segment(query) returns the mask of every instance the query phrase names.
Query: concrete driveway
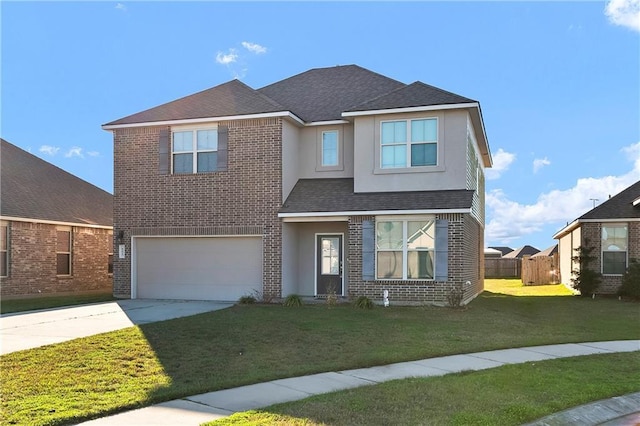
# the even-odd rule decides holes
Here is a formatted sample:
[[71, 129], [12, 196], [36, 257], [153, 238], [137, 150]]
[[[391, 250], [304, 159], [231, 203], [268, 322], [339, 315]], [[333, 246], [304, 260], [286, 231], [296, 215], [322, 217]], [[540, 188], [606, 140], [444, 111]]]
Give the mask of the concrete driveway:
[[3, 315], [0, 319], [0, 354], [4, 354], [116, 330], [136, 325], [188, 316], [230, 307], [233, 303], [203, 301], [159, 300], [149, 300], [135, 299], [86, 305]]

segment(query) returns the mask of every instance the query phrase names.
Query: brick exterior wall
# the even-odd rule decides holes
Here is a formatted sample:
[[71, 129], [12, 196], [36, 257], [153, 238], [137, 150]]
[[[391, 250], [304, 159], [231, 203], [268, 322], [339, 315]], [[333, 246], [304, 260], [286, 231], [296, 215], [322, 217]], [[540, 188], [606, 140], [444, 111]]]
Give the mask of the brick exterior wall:
[[[583, 245], [587, 245], [594, 248], [592, 254], [597, 257], [593, 262], [593, 269], [597, 272], [601, 273], [602, 269], [601, 259], [602, 249], [601, 241], [602, 241], [602, 223], [592, 223], [588, 222], [581, 224], [581, 236]], [[640, 260], [640, 222], [627, 222], [628, 230], [628, 260], [635, 259]], [[622, 276], [603, 275], [601, 278], [601, 283], [596, 292], [598, 294], [615, 294], [622, 283]]]
[[348, 223], [349, 231], [348, 245], [349, 291], [349, 297], [358, 297], [363, 295], [377, 301], [382, 299], [383, 290], [387, 289], [389, 293], [389, 299], [392, 304], [423, 304], [448, 305], [447, 297], [453, 289], [463, 288], [463, 303], [467, 303], [477, 296], [484, 288], [483, 230], [480, 224], [470, 214], [442, 214], [436, 215], [436, 219], [448, 219], [449, 225], [448, 248], [449, 252], [448, 273], [448, 281], [444, 282], [426, 281], [392, 281], [386, 280], [362, 281], [362, 221], [367, 220], [376, 220], [371, 216], [351, 216]]
[[114, 130], [114, 234], [124, 230], [125, 258], [114, 260], [114, 296], [128, 298], [131, 294], [131, 235], [263, 235], [263, 290], [265, 298], [281, 296], [281, 223], [277, 215], [282, 200], [282, 176], [281, 169], [282, 123], [280, 118], [230, 121], [218, 123], [228, 126], [228, 171], [194, 174], [171, 175], [159, 173], [159, 134], [163, 126]]
[[76, 293], [110, 292], [112, 285], [112, 277], [108, 272], [108, 254], [112, 251], [110, 234], [111, 230], [94, 228], [72, 227], [72, 274], [68, 276], [57, 276], [56, 233], [57, 225], [26, 222], [9, 222], [8, 256], [9, 260], [8, 277], [1, 277], [0, 296], [9, 298]]

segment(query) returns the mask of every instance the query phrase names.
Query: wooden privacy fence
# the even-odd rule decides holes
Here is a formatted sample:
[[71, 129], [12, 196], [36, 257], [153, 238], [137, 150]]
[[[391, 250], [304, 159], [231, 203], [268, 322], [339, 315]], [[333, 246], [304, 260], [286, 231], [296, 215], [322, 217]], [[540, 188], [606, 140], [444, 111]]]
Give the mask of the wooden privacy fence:
[[485, 258], [485, 278], [521, 278], [521, 259], [515, 258]]
[[557, 253], [550, 256], [543, 256], [531, 257], [525, 256], [522, 260], [522, 281], [525, 286], [532, 285], [556, 284], [560, 282], [559, 267], [559, 257]]

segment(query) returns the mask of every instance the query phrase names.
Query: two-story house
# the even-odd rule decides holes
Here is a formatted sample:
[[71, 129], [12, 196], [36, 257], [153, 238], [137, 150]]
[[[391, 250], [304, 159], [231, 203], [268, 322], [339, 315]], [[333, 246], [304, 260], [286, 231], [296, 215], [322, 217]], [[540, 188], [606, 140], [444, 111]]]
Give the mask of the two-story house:
[[449, 292], [461, 288], [467, 303], [483, 290], [484, 204], [484, 169], [492, 163], [479, 102], [418, 82], [408, 85], [354, 65], [310, 70], [256, 90], [237, 80], [102, 125], [114, 135], [115, 201], [114, 226], [118, 249], [114, 267], [114, 294], [119, 297], [236, 300], [243, 295], [262, 294], [267, 300], [294, 294], [313, 297], [331, 294], [348, 297], [364, 295], [379, 301], [386, 289], [391, 303], [446, 303]]

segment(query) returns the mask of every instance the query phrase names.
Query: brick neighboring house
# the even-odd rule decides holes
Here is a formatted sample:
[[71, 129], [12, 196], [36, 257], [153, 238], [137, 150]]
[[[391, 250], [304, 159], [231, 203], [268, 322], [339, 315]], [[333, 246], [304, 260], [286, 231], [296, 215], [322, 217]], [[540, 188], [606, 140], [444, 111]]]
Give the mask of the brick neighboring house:
[[578, 268], [577, 263], [572, 260], [577, 248], [586, 245], [593, 248], [592, 254], [596, 257], [592, 265], [593, 269], [602, 274], [601, 284], [595, 293], [604, 294], [615, 294], [622, 283], [622, 277], [629, 265], [631, 258], [640, 261], [640, 180], [632, 185], [586, 213], [556, 233], [553, 238], [558, 240], [558, 248], [560, 263], [561, 282], [566, 285], [571, 286], [572, 271]]
[[1, 189], [0, 220], [0, 295], [4, 298], [60, 294], [102, 292], [109, 291], [112, 286], [112, 195], [73, 175], [27, 152], [1, 138], [1, 167], [0, 171]]
[[349, 298], [364, 295], [378, 301], [387, 289], [391, 303], [424, 303], [445, 304], [452, 289], [463, 288], [465, 304], [483, 290], [484, 204], [484, 168], [492, 165], [479, 102], [418, 82], [408, 85], [354, 65], [313, 69], [256, 90], [235, 79], [212, 88], [103, 125], [114, 137], [115, 231], [124, 234], [125, 257], [114, 261], [114, 294], [119, 297], [237, 300], [240, 296], [258, 292], [268, 299], [295, 294], [316, 298], [332, 293]]

